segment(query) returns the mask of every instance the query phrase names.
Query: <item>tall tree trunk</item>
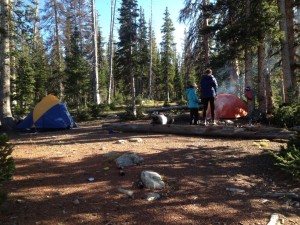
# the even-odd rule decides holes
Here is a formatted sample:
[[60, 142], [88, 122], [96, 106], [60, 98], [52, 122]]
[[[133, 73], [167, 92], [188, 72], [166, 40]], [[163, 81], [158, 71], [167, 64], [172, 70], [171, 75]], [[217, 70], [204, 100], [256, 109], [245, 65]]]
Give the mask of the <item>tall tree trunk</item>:
[[115, 16], [116, 0], [111, 0], [111, 15], [110, 28], [109, 45], [109, 73], [108, 86], [107, 103], [110, 104], [111, 102], [112, 87], [113, 79], [113, 40], [114, 22]]
[[149, 72], [149, 84], [148, 97], [149, 99], [153, 99], [153, 92], [152, 87], [153, 89], [152, 82], [152, 78], [153, 80], [152, 76], [153, 70], [152, 72], [153, 60], [153, 55], [152, 57], [153, 52], [152, 37], [152, 0], [151, 1], [151, 13], [149, 25], [149, 38], [150, 44], [149, 42], [150, 48], [150, 55]]
[[169, 82], [170, 82], [169, 79], [169, 63], [168, 63], [166, 71], [166, 90], [167, 98], [167, 102], [170, 102], [170, 97]]
[[233, 60], [230, 66], [230, 85], [231, 93], [237, 96], [240, 96], [240, 91], [239, 74], [240, 74], [239, 63], [237, 59]]
[[1, 26], [3, 30], [1, 34], [1, 65], [2, 71], [1, 69], [0, 86], [0, 117], [2, 126], [7, 130], [13, 130], [14, 123], [11, 111], [10, 98], [10, 41], [10, 34], [9, 17], [10, 13], [9, 4], [12, 2], [9, 0], [3, 0], [1, 4]]
[[272, 89], [271, 84], [271, 73], [270, 58], [272, 53], [270, 45], [268, 47], [268, 52], [266, 60], [266, 66], [265, 77], [266, 95], [266, 100], [267, 114], [272, 114], [274, 109], [274, 102]]
[[252, 55], [251, 51], [246, 47], [245, 54], [245, 87], [249, 87], [253, 94], [253, 96], [252, 100], [247, 100], [248, 110], [248, 114], [250, 117], [253, 113], [255, 109], [255, 102], [254, 87], [254, 83], [252, 69], [253, 66]]
[[292, 76], [290, 56], [289, 46], [288, 41], [289, 40], [288, 35], [287, 17], [286, 14], [285, 0], [278, 0], [279, 10], [282, 16], [282, 17], [279, 24], [280, 24], [280, 28], [283, 33], [284, 33], [284, 37], [281, 41], [281, 51], [282, 59], [283, 79], [283, 102], [289, 103], [291, 100], [289, 94], [292, 88]]
[[39, 35], [39, 24], [38, 20], [39, 16], [38, 9], [39, 11], [39, 0], [35, 0], [35, 12], [34, 27], [34, 32], [33, 43], [34, 49], [37, 49], [37, 45], [39, 45], [37, 43]]
[[266, 92], [266, 106], [267, 114], [272, 114], [274, 109], [274, 102], [272, 90], [271, 85], [271, 75], [270, 70], [268, 67], [266, 70], [265, 80]]
[[[184, 82], [184, 87], [186, 87], [187, 83], [190, 79], [190, 71], [192, 67], [191, 62], [191, 52], [190, 41], [188, 39], [187, 34], [185, 29], [184, 36], [184, 59], [183, 57], [184, 63], [184, 78], [185, 84]], [[199, 74], [201, 74], [200, 72]]]
[[[210, 63], [209, 52], [209, 36], [208, 34], [204, 34], [203, 37], [203, 41], [204, 55], [205, 67], [209, 67]], [[203, 15], [203, 28], [204, 30], [207, 26], [208, 28], [208, 21], [207, 10], [206, 8], [209, 2], [208, 0], [203, 0], [202, 3], [204, 8]]]
[[[245, 47], [245, 88], [250, 88], [250, 90], [252, 93], [252, 99], [247, 99], [248, 112], [248, 116], [252, 116], [255, 109], [255, 101], [254, 86], [254, 82], [252, 70], [253, 66], [252, 55], [251, 47], [250, 49], [247, 44], [246, 42]], [[246, 16], [248, 19], [251, 15], [251, 0], [247, 0], [246, 3]], [[249, 30], [250, 28], [248, 27], [247, 32], [249, 35]]]
[[60, 98], [63, 99], [64, 97], [64, 90], [61, 76], [62, 72], [62, 64], [61, 66], [62, 61], [61, 50], [59, 30], [59, 24], [58, 7], [57, 0], [54, 0], [55, 19], [55, 29], [56, 47], [55, 45], [56, 51], [56, 56], [58, 61], [57, 64], [58, 75], [60, 90]]
[[95, 0], [91, 0], [92, 12], [92, 24], [93, 42], [93, 50], [94, 48], [93, 55], [93, 96], [94, 102], [97, 106], [98, 105], [101, 103], [101, 99], [99, 91], [99, 83], [98, 64], [98, 53], [97, 34], [98, 34], [97, 30], [96, 21], [95, 4]]
[[294, 0], [285, 0], [286, 19], [287, 31], [287, 35], [288, 37], [287, 42], [289, 47], [291, 74], [292, 80], [292, 82], [293, 92], [296, 85], [297, 80], [295, 71], [296, 67], [296, 61], [295, 46], [295, 42], [294, 23], [294, 18], [295, 20], [294, 11]]
[[[132, 109], [132, 113], [135, 117], [137, 116], [136, 99], [135, 81], [135, 79], [132, 66], [132, 59], [130, 62], [131, 66], [130, 67], [130, 71], [131, 87], [131, 101]], [[132, 47], [130, 47], [131, 49], [131, 59], [132, 57]]]
[[260, 112], [264, 115], [266, 115], [266, 96], [265, 77], [265, 73], [264, 75], [265, 69], [265, 47], [263, 41], [262, 39], [258, 48], [258, 107]]

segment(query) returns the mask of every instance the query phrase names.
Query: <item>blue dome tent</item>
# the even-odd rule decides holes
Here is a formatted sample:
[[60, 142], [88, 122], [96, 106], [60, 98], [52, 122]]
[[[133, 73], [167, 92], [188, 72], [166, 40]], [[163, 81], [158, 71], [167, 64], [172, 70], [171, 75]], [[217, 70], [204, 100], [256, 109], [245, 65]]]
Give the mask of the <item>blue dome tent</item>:
[[14, 129], [21, 130], [36, 130], [40, 131], [40, 130], [63, 129], [67, 129], [77, 127], [76, 123], [74, 122], [72, 117], [68, 111], [66, 105], [59, 100], [58, 98], [51, 94], [50, 94], [45, 97], [37, 104], [32, 112], [19, 124]]

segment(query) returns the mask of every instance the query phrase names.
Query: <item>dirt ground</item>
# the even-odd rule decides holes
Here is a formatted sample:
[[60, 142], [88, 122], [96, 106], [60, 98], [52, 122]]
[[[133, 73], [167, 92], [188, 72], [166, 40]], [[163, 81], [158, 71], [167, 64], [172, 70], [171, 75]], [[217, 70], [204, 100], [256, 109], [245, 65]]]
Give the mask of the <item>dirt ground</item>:
[[[208, 224], [217, 225], [267, 225], [273, 213], [279, 214], [279, 224], [300, 224], [300, 211], [299, 200], [286, 197], [269, 197], [264, 194], [284, 192], [289, 193], [300, 193], [300, 184], [290, 182], [288, 176], [273, 166], [273, 160], [268, 153], [269, 149], [277, 151], [286, 143], [279, 141], [266, 141], [234, 139], [227, 139], [208, 137], [157, 134], [109, 132], [101, 128], [103, 123], [116, 122], [112, 120], [100, 120], [91, 122], [79, 123], [79, 128], [63, 131], [36, 133], [22, 133], [11, 136], [11, 141], [15, 146], [13, 154], [16, 165], [16, 171], [13, 180], [3, 184], [9, 196], [8, 202], [1, 206], [0, 225], [66, 225], [89, 224], [110, 225], [119, 224], [172, 225], [195, 224], [204, 225]], [[110, 152], [122, 153], [131, 152], [144, 158], [144, 164], [137, 166], [125, 168], [125, 175], [121, 176], [112, 158], [103, 157]], [[136, 185], [143, 170], [153, 170], [161, 175], [166, 185], [163, 190], [151, 190], [147, 188], [140, 188]], [[161, 198], [149, 202], [144, 196], [154, 192], [160, 194]], [[119, 187], [133, 192], [133, 198], [119, 192]], [[131, 138], [141, 138], [143, 142], [130, 142]], [[126, 140], [123, 144], [117, 141]]]

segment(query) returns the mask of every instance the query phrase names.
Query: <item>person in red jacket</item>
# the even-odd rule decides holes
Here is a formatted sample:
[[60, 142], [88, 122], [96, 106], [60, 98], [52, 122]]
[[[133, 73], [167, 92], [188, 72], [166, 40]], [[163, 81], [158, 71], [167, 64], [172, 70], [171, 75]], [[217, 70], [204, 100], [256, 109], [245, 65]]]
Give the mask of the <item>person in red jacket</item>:
[[211, 69], [207, 69], [202, 77], [200, 82], [201, 92], [201, 101], [203, 105], [203, 124], [206, 125], [207, 123], [206, 116], [206, 112], [208, 108], [208, 103], [210, 103], [211, 115], [211, 119], [213, 124], [215, 124], [215, 120], [214, 122], [215, 116], [215, 106], [214, 102], [216, 95], [217, 97], [217, 92], [218, 84], [216, 78], [213, 76], [212, 71]]

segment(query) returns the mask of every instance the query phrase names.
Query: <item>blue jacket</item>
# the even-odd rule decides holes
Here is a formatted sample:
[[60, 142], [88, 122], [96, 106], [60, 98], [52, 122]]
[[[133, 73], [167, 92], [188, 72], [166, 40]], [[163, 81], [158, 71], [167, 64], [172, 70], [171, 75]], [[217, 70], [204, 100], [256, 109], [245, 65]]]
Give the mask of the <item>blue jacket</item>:
[[200, 102], [196, 92], [196, 89], [192, 87], [188, 87], [186, 91], [186, 94], [188, 102], [188, 108], [199, 108], [199, 102]]
[[213, 97], [217, 95], [217, 92], [218, 84], [214, 76], [212, 75], [206, 75], [206, 74], [202, 76], [200, 84], [201, 90], [201, 98], [206, 97]]

